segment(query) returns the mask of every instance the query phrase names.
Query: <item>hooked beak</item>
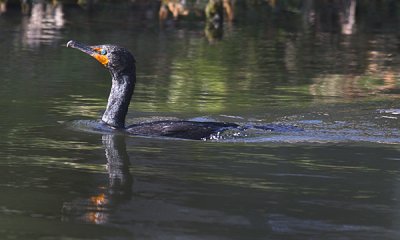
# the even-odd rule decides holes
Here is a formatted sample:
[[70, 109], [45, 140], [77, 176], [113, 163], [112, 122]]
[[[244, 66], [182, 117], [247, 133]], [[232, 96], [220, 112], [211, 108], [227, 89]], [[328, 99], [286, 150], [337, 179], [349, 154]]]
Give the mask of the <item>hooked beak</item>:
[[109, 61], [108, 57], [100, 54], [102, 48], [89, 46], [82, 43], [77, 42], [73, 40], [70, 40], [67, 44], [66, 46], [68, 47], [77, 49], [93, 57], [98, 61], [105, 66]]

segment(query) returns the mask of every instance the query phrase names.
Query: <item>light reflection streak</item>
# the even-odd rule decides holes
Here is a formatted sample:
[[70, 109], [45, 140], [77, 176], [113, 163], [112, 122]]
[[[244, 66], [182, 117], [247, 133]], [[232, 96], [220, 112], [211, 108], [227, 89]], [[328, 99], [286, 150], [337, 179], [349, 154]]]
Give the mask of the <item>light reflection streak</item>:
[[1, 0], [0, 1], [0, 15], [6, 12], [7, 10], [7, 1]]
[[37, 47], [43, 44], [50, 44], [61, 38], [61, 30], [64, 26], [65, 22], [62, 4], [56, 2], [54, 3], [46, 3], [41, 1], [28, 5], [23, 5], [22, 11], [27, 13], [27, 16], [23, 16], [21, 26], [21, 41], [24, 46], [33, 47]]
[[78, 115], [88, 117], [97, 117], [99, 112], [103, 110], [105, 102], [105, 99], [99, 98], [90, 98], [79, 95], [70, 95], [68, 100], [62, 99], [55, 99], [51, 101], [54, 105], [51, 110], [59, 114], [63, 114], [67, 116], [76, 116]]
[[355, 18], [356, 14], [356, 0], [350, 0], [346, 1], [343, 2], [345, 2], [343, 11], [341, 11], [340, 18], [341, 26], [342, 30], [342, 34], [346, 35], [350, 35], [353, 34], [356, 20]]

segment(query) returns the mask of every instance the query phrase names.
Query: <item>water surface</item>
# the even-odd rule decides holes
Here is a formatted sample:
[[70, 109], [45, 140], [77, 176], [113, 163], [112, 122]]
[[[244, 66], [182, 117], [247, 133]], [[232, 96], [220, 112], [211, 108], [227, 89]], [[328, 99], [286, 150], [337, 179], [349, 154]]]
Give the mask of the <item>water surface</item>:
[[[35, 4], [30, 14], [21, 14], [19, 8], [10, 8], [0, 16], [1, 85], [0, 158], [0, 235], [2, 239], [301, 239], [398, 239], [400, 219], [398, 187], [400, 183], [398, 83], [399, 79], [398, 30], [392, 23], [398, 18], [387, 14], [385, 7], [373, 14], [386, 16], [384, 27], [377, 26], [368, 14], [359, 14], [351, 32], [342, 32], [339, 25], [321, 17], [325, 9], [314, 6], [316, 12], [312, 21], [304, 17], [307, 12], [283, 13], [251, 8], [239, 13], [235, 23], [225, 23], [222, 39], [206, 39], [202, 21], [190, 19], [159, 24], [156, 12], [145, 15], [137, 9], [103, 8], [89, 12], [75, 6]], [[110, 85], [108, 73], [102, 66], [86, 55], [63, 46], [70, 38], [91, 44], [117, 43], [131, 49], [137, 60], [138, 81], [128, 116], [129, 123], [141, 120], [169, 118], [228, 121], [243, 124], [280, 124], [300, 127], [303, 131], [265, 132], [261, 134], [250, 132], [244, 136], [232, 136], [224, 140], [206, 142], [93, 133], [66, 128], [64, 123], [71, 120], [98, 118], [105, 106]]]

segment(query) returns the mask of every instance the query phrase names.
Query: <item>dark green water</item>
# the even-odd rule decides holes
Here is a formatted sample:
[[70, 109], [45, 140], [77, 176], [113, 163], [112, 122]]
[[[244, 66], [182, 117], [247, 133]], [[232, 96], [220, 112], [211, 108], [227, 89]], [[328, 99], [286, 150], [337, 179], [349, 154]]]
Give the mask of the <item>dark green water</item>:
[[[400, 66], [398, 29], [393, 25], [397, 18], [381, 18], [381, 25], [374, 23], [369, 14], [387, 14], [379, 11], [358, 16], [352, 33], [343, 33], [323, 17], [315, 25], [308, 22], [302, 14], [277, 14], [249, 8], [234, 24], [225, 23], [223, 39], [210, 41], [204, 35], [204, 26], [201, 21], [189, 20], [160, 26], [156, 18], [147, 18], [142, 12], [124, 9], [100, 10], [89, 13], [75, 7], [55, 7], [37, 4], [30, 15], [21, 15], [18, 9], [10, 9], [0, 16], [0, 116], [0, 239], [324, 239], [400, 239], [400, 163], [399, 152], [400, 135], [398, 118]], [[248, 135], [219, 141], [190, 141], [90, 133], [68, 129], [62, 123], [70, 120], [98, 118], [105, 106], [110, 85], [108, 72], [88, 56], [63, 46], [70, 38], [91, 44], [116, 43], [131, 49], [137, 60], [138, 81], [128, 117], [129, 122], [151, 118], [210, 119], [248, 124], [289, 124], [301, 127], [305, 131]]]

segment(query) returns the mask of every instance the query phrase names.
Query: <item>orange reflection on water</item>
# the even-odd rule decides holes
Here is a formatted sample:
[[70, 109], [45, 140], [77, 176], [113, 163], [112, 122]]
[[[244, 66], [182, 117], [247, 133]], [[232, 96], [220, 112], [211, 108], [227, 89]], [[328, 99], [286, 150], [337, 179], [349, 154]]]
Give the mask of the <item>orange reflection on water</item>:
[[98, 194], [100, 195], [90, 197], [89, 200], [89, 204], [88, 208], [90, 211], [85, 214], [84, 218], [86, 222], [94, 223], [97, 224], [101, 224], [106, 223], [108, 219], [107, 208], [105, 207], [109, 202], [104, 193]]
[[90, 199], [91, 203], [95, 206], [101, 207], [102, 206], [108, 203], [107, 199], [106, 198], [104, 193], [99, 194], [101, 195], [96, 196], [92, 196]]
[[84, 218], [86, 222], [90, 223], [99, 224], [103, 224], [107, 222], [108, 220], [108, 214], [107, 214], [103, 212], [90, 212], [86, 214]]

